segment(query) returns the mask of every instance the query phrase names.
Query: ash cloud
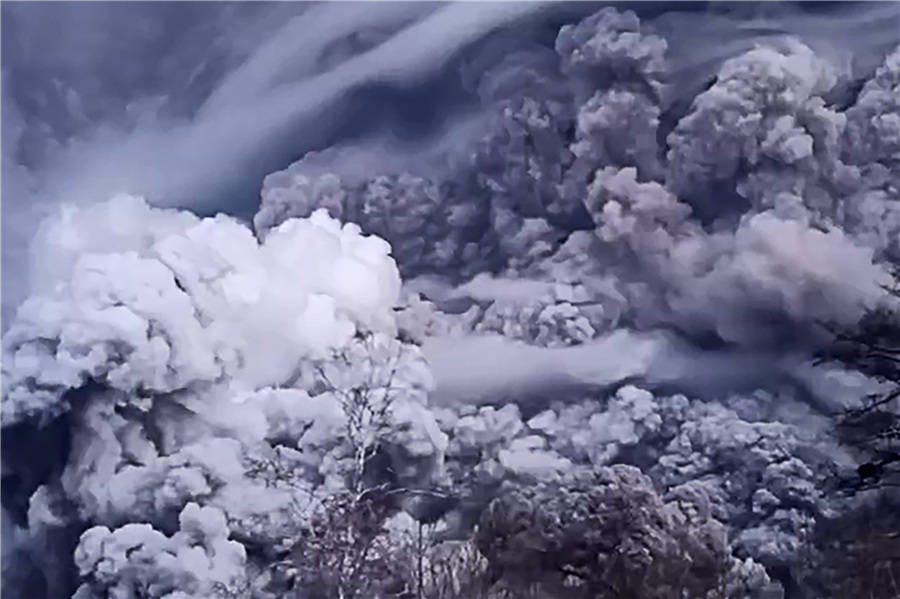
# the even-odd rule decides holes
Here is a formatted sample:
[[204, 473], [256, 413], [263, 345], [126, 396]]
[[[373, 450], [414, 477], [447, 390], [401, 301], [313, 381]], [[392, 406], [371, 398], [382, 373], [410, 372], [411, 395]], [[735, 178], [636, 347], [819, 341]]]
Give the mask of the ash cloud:
[[[775, 571], [797, 562], [800, 539], [826, 504], [815, 484], [827, 469], [851, 465], [854, 457], [827, 435], [827, 413], [854, 404], [878, 385], [858, 373], [812, 366], [809, 358], [828, 340], [820, 322], [853, 325], [864, 312], [891, 301], [883, 289], [898, 258], [900, 15], [895, 4], [673, 6], [645, 2], [621, 10], [584, 3], [378, 4], [167, 4], [47, 6], [3, 4], [3, 279], [4, 573], [25, 596], [108, 597], [155, 582], [156, 596], [272, 593], [265, 573], [298, 537], [306, 521], [297, 513], [341, 488], [348, 454], [341, 394], [369, 385], [383, 402], [393, 392], [390, 427], [377, 433], [392, 484], [416, 489], [447, 480], [468, 500], [445, 518], [460, 530], [506, 481], [553, 481], [574, 468], [631, 462], [664, 487], [696, 482], [709, 488], [713, 511], [734, 533], [735, 549]], [[40, 464], [21, 457], [36, 445], [48, 450]], [[188, 571], [177, 564], [187, 554], [206, 556]]]
[[[140, 5], [131, 11], [119, 6], [87, 5], [56, 10], [38, 5], [4, 6], [4, 71], [9, 110], [5, 109], [4, 180], [12, 179], [5, 196], [22, 198], [5, 204], [9, 235], [4, 243], [11, 303], [22, 299], [15, 281], [22, 263], [9, 252], [21, 251], [19, 230], [28, 230], [59, 201], [88, 202], [120, 192], [142, 194], [158, 205], [187, 207], [207, 213], [221, 209], [246, 216], [254, 203], [259, 179], [289, 157], [316, 148], [340, 132], [349, 93], [364, 87], [390, 90], [409, 86], [438, 73], [457, 52], [494, 28], [540, 9], [540, 4], [486, 6], [479, 10], [463, 5], [439, 7], [403, 3], [372, 13], [353, 5], [245, 5], [174, 8]], [[158, 64], [178, 67], [173, 74], [145, 66], [138, 57], [152, 56], [164, 53]], [[33, 45], [32, 40], [60, 32], [58, 44], [47, 50]], [[172, 37], [172, 49], [165, 50], [152, 33], [162, 31]], [[24, 190], [24, 169], [40, 184], [29, 193]], [[54, 84], [37, 86], [31, 81], [43, 70]], [[66, 24], [69, 13], [84, 25], [73, 34]], [[89, 87], [95, 77], [103, 84], [100, 90]], [[26, 115], [15, 109], [23, 105], [32, 111]], [[120, 47], [130, 31], [132, 44]], [[111, 29], [123, 34], [115, 37], [102, 32]], [[375, 123], [361, 123], [363, 130], [371, 130]], [[315, 37], [299, 33], [317, 29]]]

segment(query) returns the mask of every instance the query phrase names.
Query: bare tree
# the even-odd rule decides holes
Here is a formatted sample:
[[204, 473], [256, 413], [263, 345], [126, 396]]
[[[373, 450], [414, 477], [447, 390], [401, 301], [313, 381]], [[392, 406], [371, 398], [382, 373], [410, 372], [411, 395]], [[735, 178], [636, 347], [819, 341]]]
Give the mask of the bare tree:
[[393, 534], [395, 563], [406, 568], [405, 578], [411, 582], [412, 596], [418, 599], [493, 599], [500, 597], [497, 589], [493, 589], [487, 561], [471, 540], [445, 540], [437, 523], [424, 522], [410, 519]]
[[353, 342], [330, 357], [313, 365], [311, 386], [315, 393], [330, 393], [338, 400], [345, 417], [342, 445], [343, 451], [339, 464], [343, 487], [325, 497], [311, 515], [309, 524], [296, 544], [291, 559], [296, 575], [295, 594], [320, 598], [352, 599], [365, 592], [367, 596], [400, 596], [409, 585], [406, 567], [396, 561], [396, 549], [383, 528], [384, 521], [398, 508], [400, 496], [421, 491], [404, 488], [395, 471], [385, 443], [393, 428], [392, 410], [398, 402], [422, 391], [416, 380], [405, 371], [411, 363], [410, 347], [391, 337], [369, 333], [357, 335]]

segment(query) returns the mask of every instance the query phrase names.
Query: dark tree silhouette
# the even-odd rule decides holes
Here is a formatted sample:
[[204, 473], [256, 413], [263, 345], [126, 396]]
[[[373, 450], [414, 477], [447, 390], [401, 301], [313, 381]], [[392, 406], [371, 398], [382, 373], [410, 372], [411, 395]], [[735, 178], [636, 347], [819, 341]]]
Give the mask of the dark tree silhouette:
[[[861, 491], [900, 486], [900, 310], [893, 307], [880, 307], [866, 313], [855, 328], [848, 330], [825, 325], [834, 335], [834, 344], [818, 355], [818, 362], [838, 362], [874, 378], [885, 385], [882, 391], [865, 396], [860, 407], [849, 409], [835, 416], [835, 431], [839, 440], [858, 451], [859, 462], [856, 472], [841, 477], [838, 487], [842, 492], [852, 494]], [[900, 301], [900, 273], [894, 272], [894, 284], [886, 288], [890, 294]]]
[[[828, 327], [835, 335], [835, 343], [820, 354], [819, 361], [838, 362], [874, 378], [883, 384], [882, 391], [865, 396], [861, 406], [835, 415], [835, 433], [840, 441], [856, 452], [859, 461], [854, 471], [839, 474], [827, 491], [835, 492], [833, 497], [843, 508], [820, 516], [808, 548], [807, 560], [800, 577], [817, 598], [870, 597], [874, 599], [900, 598], [900, 309], [881, 307], [867, 313], [852, 331]], [[895, 272], [893, 285], [886, 288], [893, 297], [900, 299], [900, 276]]]

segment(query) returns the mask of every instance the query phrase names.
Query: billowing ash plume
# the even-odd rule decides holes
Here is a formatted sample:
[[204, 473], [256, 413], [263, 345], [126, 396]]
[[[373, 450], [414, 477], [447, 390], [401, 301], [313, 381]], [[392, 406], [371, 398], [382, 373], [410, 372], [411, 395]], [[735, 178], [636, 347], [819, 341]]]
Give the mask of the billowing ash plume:
[[[386, 242], [362, 235], [354, 224], [341, 225], [322, 212], [278, 226], [260, 246], [247, 227], [226, 216], [200, 220], [189, 213], [152, 209], [140, 198], [121, 196], [86, 209], [69, 208], [42, 225], [37, 241], [42, 263], [56, 266], [39, 280], [5, 337], [3, 421], [8, 430], [64, 417], [70, 426], [69, 454], [58, 479], [34, 488], [26, 510], [30, 537], [58, 534], [73, 522], [94, 523], [79, 543], [74, 562], [85, 581], [78, 596], [100, 596], [147, 582], [119, 579], [100, 563], [138, 560], [160, 570], [134, 574], [168, 580], [171, 590], [212, 597], [214, 582], [240, 588], [249, 559], [245, 547], [270, 547], [293, 538], [323, 492], [341, 485], [339, 464], [344, 460], [342, 392], [365, 387], [381, 402], [390, 399], [391, 423], [381, 443], [407, 465], [393, 468], [407, 485], [428, 477], [446, 441], [425, 406], [432, 378], [418, 348], [399, 340], [392, 308], [401, 284]], [[182, 563], [179, 554], [205, 547], [209, 565]], [[69, 573], [44, 563], [46, 579], [65, 587]], [[141, 542], [146, 558], [125, 550]], [[184, 589], [179, 581], [185, 575], [198, 579]], [[7, 465], [15, 470], [27, 463]]]
[[[592, 475], [666, 513], [662, 536], [716, 534], [715, 555], [721, 554], [745, 597], [760, 590], [798, 559], [818, 515], [833, 508], [820, 482], [833, 471], [854, 466], [854, 454], [828, 435], [828, 411], [855, 404], [877, 384], [858, 373], [809, 365], [827, 338], [823, 323], [852, 326], [866, 311], [891, 302], [884, 288], [900, 254], [900, 49], [878, 48], [865, 82], [845, 105], [834, 102], [861, 75], [839, 63], [810, 22], [788, 14], [780, 31], [749, 44], [740, 36], [716, 51], [714, 61], [691, 58], [698, 50], [675, 36], [665, 17], [641, 20], [633, 11], [568, 9], [577, 14], [551, 34], [489, 32], [541, 7], [393, 6], [365, 19], [344, 5], [312, 6], [295, 13], [248, 13], [252, 48], [277, 20], [286, 23], [252, 51], [238, 43], [189, 78], [190, 97], [128, 124], [40, 144], [32, 124], [4, 96], [4, 129], [13, 124], [18, 144], [4, 137], [4, 220], [13, 194], [45, 214], [28, 251], [4, 243], [4, 266], [16, 255], [27, 255], [27, 278], [4, 275], [26, 298], [3, 329], [4, 590], [24, 597], [278, 597], [274, 564], [303, 549], [303, 532], [331, 496], [344, 490], [361, 429], [376, 464], [363, 473], [373, 485], [391, 490], [441, 489], [445, 502], [395, 500], [388, 509], [440, 521], [445, 538], [466, 538], [478, 521], [504, 530], [520, 524], [489, 505], [500, 493], [525, 502], [575, 480], [574, 506]], [[446, 118], [415, 141], [371, 125], [357, 135], [339, 131], [340, 112], [356, 94], [448, 79], [462, 100]], [[251, 226], [235, 216], [204, 217], [164, 206], [206, 207], [236, 182], [266, 174]], [[363, 398], [388, 424], [349, 422], [348, 398]], [[742, 28], [724, 17], [695, 15], [698, 24], [735, 32]], [[499, 562], [512, 559], [483, 535], [478, 543]]]

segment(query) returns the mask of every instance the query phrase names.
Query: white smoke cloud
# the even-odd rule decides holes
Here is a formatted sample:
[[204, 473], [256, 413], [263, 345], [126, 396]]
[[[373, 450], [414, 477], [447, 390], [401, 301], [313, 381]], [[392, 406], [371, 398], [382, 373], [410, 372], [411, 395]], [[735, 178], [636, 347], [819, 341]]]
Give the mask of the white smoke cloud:
[[[358, 330], [393, 330], [392, 306], [396, 303], [401, 282], [387, 244], [376, 238], [362, 237], [354, 224], [342, 226], [319, 211], [308, 220], [285, 222], [260, 246], [247, 227], [225, 216], [201, 220], [187, 213], [152, 209], [140, 198], [123, 196], [86, 208], [65, 206], [57, 217], [44, 222], [36, 240], [35, 261], [44, 267], [36, 273], [33, 294], [20, 308], [16, 320], [3, 339], [8, 352], [4, 361], [4, 417], [9, 422], [53, 408], [67, 388], [75, 388], [88, 379], [105, 380], [111, 387], [132, 393], [140, 389], [162, 393], [226, 376], [254, 388], [286, 382], [303, 356], [325, 355], [331, 348], [344, 346]], [[57, 339], [53, 348], [40, 340]]]

